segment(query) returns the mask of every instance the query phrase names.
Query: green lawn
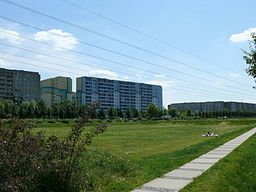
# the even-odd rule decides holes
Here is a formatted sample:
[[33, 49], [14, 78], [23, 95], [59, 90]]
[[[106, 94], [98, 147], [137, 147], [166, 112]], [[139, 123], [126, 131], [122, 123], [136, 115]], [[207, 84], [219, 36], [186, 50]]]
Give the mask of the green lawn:
[[[174, 121], [141, 122], [111, 123], [105, 133], [97, 137], [84, 155], [82, 163], [89, 175], [90, 185], [93, 191], [125, 192], [133, 189], [154, 178], [158, 177], [167, 172], [195, 158], [208, 151], [248, 130], [256, 125], [255, 119], [246, 119], [238, 120], [208, 120]], [[39, 124], [37, 129], [43, 129], [48, 135], [53, 134], [64, 136], [67, 132], [71, 124], [55, 123], [56, 124], [47, 123]], [[217, 138], [211, 138], [203, 137], [200, 135], [209, 131], [216, 133], [221, 136]]]

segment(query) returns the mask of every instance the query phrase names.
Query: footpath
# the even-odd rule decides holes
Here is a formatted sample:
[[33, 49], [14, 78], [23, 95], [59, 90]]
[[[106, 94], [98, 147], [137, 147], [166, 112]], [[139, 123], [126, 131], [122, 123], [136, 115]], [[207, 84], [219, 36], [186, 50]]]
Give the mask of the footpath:
[[207, 153], [176, 169], [171, 171], [165, 174], [160, 178], [155, 179], [130, 192], [176, 192], [178, 191], [193, 181], [193, 179], [199, 176], [211, 167], [221, 159], [226, 156], [250, 137], [256, 133], [256, 128], [255, 128], [237, 137]]

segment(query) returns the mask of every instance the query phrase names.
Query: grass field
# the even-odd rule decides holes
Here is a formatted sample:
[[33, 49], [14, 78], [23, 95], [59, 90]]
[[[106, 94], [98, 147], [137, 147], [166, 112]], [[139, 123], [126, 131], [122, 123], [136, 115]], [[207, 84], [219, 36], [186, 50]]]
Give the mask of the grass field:
[[[97, 137], [84, 155], [82, 163], [88, 174], [92, 191], [98, 192], [102, 191], [115, 192], [122, 192], [129, 191], [154, 178], [158, 177], [167, 172], [193, 159], [227, 141], [256, 126], [256, 121], [252, 119], [247, 119], [225, 120], [220, 120], [167, 121], [145, 122], [108, 123], [109, 127], [105, 133]], [[38, 129], [43, 129], [48, 135], [53, 134], [63, 136], [66, 134], [72, 124], [54, 123], [45, 123], [38, 125]], [[217, 138], [213, 138], [203, 137], [200, 135], [209, 131], [216, 133], [221, 136]]]

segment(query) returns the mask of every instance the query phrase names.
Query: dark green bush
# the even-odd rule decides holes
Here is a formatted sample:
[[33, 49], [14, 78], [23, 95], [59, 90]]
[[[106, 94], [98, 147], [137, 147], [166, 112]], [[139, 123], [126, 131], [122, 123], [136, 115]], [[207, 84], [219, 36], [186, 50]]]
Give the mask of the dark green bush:
[[61, 123], [68, 124], [69, 124], [69, 121], [67, 120], [62, 120]]
[[[90, 107], [79, 120], [77, 124], [72, 127], [69, 133], [66, 137], [61, 139], [55, 136], [46, 137], [42, 132], [32, 133], [32, 124], [26, 121], [20, 121], [14, 118], [10, 118], [6, 120], [0, 120], [0, 192], [15, 192], [19, 191], [34, 192], [52, 191], [53, 192], [73, 192], [85, 190], [88, 186], [88, 181], [82, 168], [80, 162], [81, 155], [85, 150], [87, 145], [91, 143], [93, 137], [104, 132], [106, 126], [102, 125], [92, 128], [82, 135], [82, 131], [84, 130], [84, 125], [88, 122], [90, 111]], [[96, 105], [91, 108], [94, 109]]]

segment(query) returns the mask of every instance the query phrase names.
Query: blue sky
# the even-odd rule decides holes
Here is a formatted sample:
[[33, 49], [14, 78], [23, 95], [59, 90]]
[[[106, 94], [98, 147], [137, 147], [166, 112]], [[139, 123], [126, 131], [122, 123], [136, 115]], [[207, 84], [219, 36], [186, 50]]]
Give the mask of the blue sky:
[[[113, 0], [67, 0], [92, 11], [170, 44], [171, 46], [156, 41], [89, 12], [72, 6], [60, 0], [50, 1], [17, 0], [13, 2], [56, 17], [80, 27], [79, 28], [45, 17], [36, 14], [9, 4], [4, 0], [0, 0], [0, 67], [36, 71], [40, 72], [42, 79], [58, 76], [69, 76], [73, 78], [73, 90], [75, 90], [75, 77], [87, 75], [123, 80], [163, 85], [164, 95], [164, 105], [179, 102], [223, 100], [230, 101], [256, 102], [255, 92], [252, 88], [254, 80], [245, 73], [246, 65], [242, 58], [243, 54], [240, 48], [247, 49], [250, 31], [256, 31], [255, 21], [256, 17], [255, 9], [256, 2], [252, 0], [215, 1], [199, 0], [192, 1], [184, 0], [131, 0], [127, 1]], [[125, 42], [154, 53], [152, 54], [103, 37], [81, 29], [81, 27], [97, 32], [109, 37]], [[137, 60], [122, 56], [85, 45], [85, 42], [98, 46], [126, 55], [138, 58]], [[38, 30], [23, 25], [16, 22], [37, 26]], [[104, 60], [91, 57], [85, 54], [106, 58]], [[116, 63], [111, 63], [106, 60], [111, 60]]]

